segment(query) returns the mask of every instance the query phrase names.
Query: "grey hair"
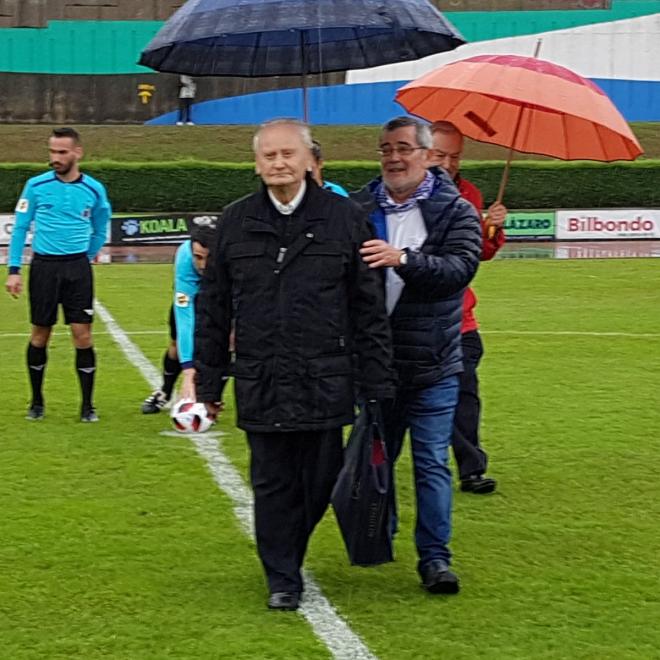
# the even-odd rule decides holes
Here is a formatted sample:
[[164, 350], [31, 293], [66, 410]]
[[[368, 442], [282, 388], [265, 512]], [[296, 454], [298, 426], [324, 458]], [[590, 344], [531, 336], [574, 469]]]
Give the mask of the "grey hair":
[[428, 125], [420, 120], [409, 116], [400, 116], [387, 121], [382, 127], [382, 132], [384, 133], [411, 126], [415, 128], [416, 140], [421, 147], [429, 150], [432, 146], [432, 137], [430, 129]]
[[323, 160], [323, 155], [321, 145], [317, 140], [313, 140], [312, 153], [314, 159], [317, 163]]
[[290, 126], [296, 128], [299, 132], [304, 145], [311, 150], [313, 149], [313, 141], [309, 125], [304, 122], [294, 118], [278, 118], [262, 123], [257, 130], [253, 137], [253, 151], [256, 153], [258, 149], [259, 136], [262, 131], [273, 126]]
[[443, 121], [436, 121], [431, 125], [430, 130], [432, 134], [439, 132], [446, 134], [459, 135], [462, 139], [463, 135], [462, 133], [452, 122], [441, 120]]

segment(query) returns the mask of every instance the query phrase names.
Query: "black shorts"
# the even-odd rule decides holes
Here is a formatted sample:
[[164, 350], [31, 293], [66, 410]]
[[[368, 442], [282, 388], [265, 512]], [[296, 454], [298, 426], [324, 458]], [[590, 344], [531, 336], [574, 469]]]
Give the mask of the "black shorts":
[[29, 294], [32, 325], [48, 327], [56, 325], [58, 305], [62, 305], [65, 324], [77, 323], [90, 324], [93, 320], [93, 280], [91, 266], [85, 253], [73, 255], [34, 255], [30, 268], [29, 281]]
[[177, 334], [175, 317], [174, 312], [174, 306], [172, 305], [169, 312], [169, 321], [170, 337], [172, 341], [177, 341]]

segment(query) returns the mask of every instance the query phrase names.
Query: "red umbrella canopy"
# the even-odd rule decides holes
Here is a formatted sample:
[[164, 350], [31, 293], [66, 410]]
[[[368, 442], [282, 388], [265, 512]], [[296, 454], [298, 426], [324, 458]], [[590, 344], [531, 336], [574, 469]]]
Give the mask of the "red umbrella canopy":
[[409, 83], [397, 91], [396, 100], [410, 113], [432, 122], [443, 120], [451, 122], [470, 138], [511, 148], [523, 152], [545, 155], [567, 160], [583, 159], [600, 161], [633, 160], [644, 152], [625, 120], [611, 101], [597, 85], [566, 68], [541, 59], [512, 55], [481, 55], [447, 64]]

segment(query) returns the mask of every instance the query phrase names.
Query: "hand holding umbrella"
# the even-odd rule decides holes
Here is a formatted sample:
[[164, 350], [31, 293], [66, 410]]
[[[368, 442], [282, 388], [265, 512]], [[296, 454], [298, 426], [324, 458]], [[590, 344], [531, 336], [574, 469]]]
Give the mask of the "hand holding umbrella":
[[492, 239], [499, 228], [503, 226], [506, 219], [507, 209], [501, 201], [496, 201], [487, 209], [486, 220], [488, 227], [488, 238]]

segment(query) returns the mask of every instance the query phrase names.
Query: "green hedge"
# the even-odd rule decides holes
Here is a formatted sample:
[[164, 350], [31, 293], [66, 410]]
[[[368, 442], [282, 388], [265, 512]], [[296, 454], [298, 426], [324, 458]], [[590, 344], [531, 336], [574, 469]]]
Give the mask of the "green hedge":
[[[259, 183], [251, 163], [211, 163], [195, 161], [182, 161], [171, 163], [137, 163], [93, 162], [85, 163], [84, 170], [104, 183], [107, 187], [114, 210], [118, 212], [152, 212], [217, 211], [231, 201], [255, 190]], [[510, 209], [641, 207], [660, 207], [660, 160], [643, 160], [638, 162], [608, 164], [579, 161], [574, 162], [552, 161], [514, 161], [504, 199]], [[43, 165], [1, 163], [0, 168], [0, 212], [11, 212], [26, 179], [44, 171]], [[325, 174], [328, 179], [340, 183], [349, 189], [356, 189], [378, 174], [378, 164], [374, 162], [335, 162], [327, 164]], [[482, 189], [486, 205], [496, 197], [503, 166], [503, 162], [464, 162], [462, 174]]]

